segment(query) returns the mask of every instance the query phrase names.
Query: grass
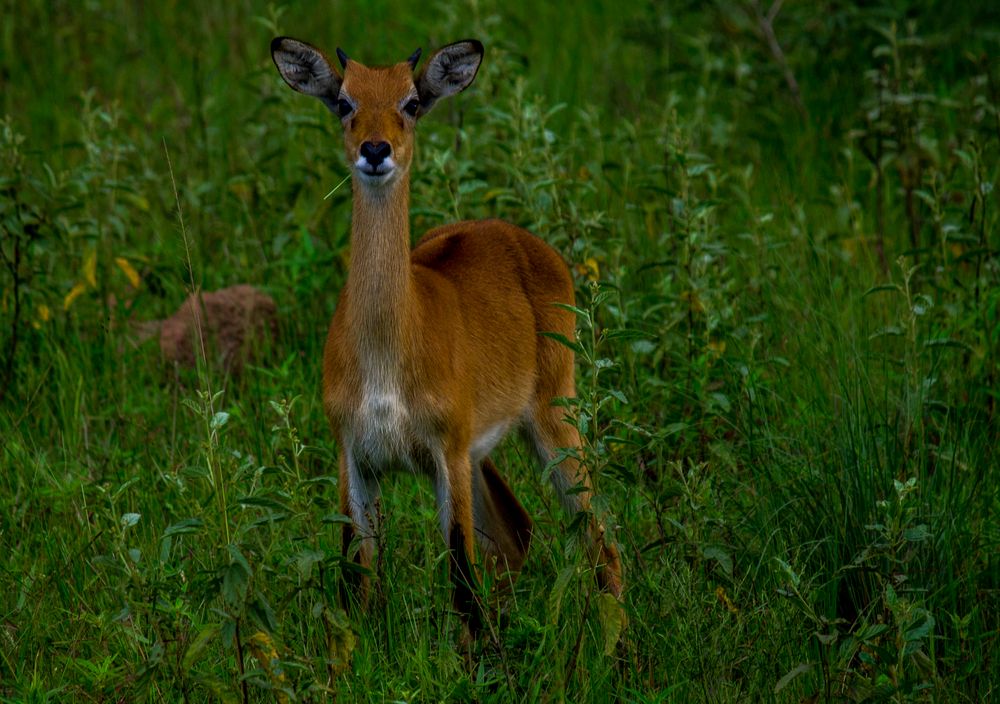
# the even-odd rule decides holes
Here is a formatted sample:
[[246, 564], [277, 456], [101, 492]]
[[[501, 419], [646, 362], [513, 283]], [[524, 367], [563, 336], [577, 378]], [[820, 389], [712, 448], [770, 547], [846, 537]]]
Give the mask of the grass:
[[[585, 8], [475, 0], [420, 9], [380, 0], [363, 7], [90, 3], [72, 7], [35, 1], [4, 7], [0, 44], [0, 331], [0, 642], [0, 698], [4, 701], [356, 701], [990, 701], [1000, 683], [997, 373], [1000, 344], [997, 176], [1000, 120], [999, 16], [987, 3], [786, 4], [772, 26], [802, 95], [799, 110], [751, 2], [592, 4]], [[285, 89], [266, 51], [276, 34], [290, 34], [377, 64], [470, 35], [484, 40], [488, 56], [474, 88], [438, 109], [420, 127], [412, 197], [414, 233], [460, 218], [499, 216], [530, 228], [560, 249], [575, 271], [580, 308], [579, 403], [567, 407], [587, 441], [584, 454], [624, 554], [628, 585], [623, 612], [596, 592], [575, 531], [518, 441], [503, 443], [496, 460], [537, 522], [531, 556], [508, 606], [467, 667], [456, 648], [444, 552], [428, 482], [401, 475], [385, 487], [386, 515], [374, 602], [366, 614], [343, 606], [335, 447], [318, 398], [322, 341], [347, 269], [350, 198], [346, 186], [323, 198], [345, 177], [336, 125], [323, 108]], [[135, 344], [131, 324], [169, 315], [195, 286], [210, 290], [243, 281], [274, 296], [282, 324], [265, 360], [232, 379], [208, 363], [192, 371], [165, 366], [155, 343]]]

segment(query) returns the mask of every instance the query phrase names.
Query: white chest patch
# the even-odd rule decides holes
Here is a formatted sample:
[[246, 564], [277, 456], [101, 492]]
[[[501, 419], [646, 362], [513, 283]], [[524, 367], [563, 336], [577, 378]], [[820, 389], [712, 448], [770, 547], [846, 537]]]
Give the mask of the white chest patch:
[[410, 426], [410, 415], [401, 395], [393, 390], [367, 391], [358, 410], [354, 445], [355, 451], [369, 468], [375, 471], [384, 471], [394, 464], [401, 463], [411, 466], [412, 434]]

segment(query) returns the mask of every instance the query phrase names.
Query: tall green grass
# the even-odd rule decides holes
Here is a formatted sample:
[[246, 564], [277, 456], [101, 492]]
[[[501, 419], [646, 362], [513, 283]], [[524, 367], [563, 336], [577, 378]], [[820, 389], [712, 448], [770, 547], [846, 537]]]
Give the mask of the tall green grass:
[[[4, 7], [0, 44], [0, 286], [0, 546], [0, 697], [5, 701], [205, 700], [774, 701], [989, 701], [1000, 681], [995, 645], [1000, 626], [996, 388], [1000, 340], [997, 206], [1000, 76], [996, 11], [986, 4], [880, 2], [783, 6], [772, 26], [802, 93], [800, 111], [749, 2], [558, 5], [476, 2], [416, 8], [382, 0], [364, 5], [287, 6], [29, 2]], [[469, 35], [485, 41], [488, 57], [474, 87], [421, 124], [412, 200], [415, 233], [455, 219], [499, 216], [530, 228], [560, 249], [575, 272], [580, 309], [579, 402], [566, 408], [588, 442], [584, 452], [626, 563], [625, 628], [614, 605], [594, 592], [572, 519], [561, 514], [525, 449], [510, 439], [495, 458], [537, 521], [532, 553], [514, 592], [466, 664], [456, 646], [444, 552], [428, 483], [405, 475], [388, 481], [373, 604], [364, 614], [343, 603], [335, 450], [318, 394], [322, 340], [347, 268], [350, 199], [346, 187], [323, 198], [347, 173], [333, 119], [283, 86], [266, 51], [275, 34], [291, 34], [378, 64]], [[192, 371], [164, 365], [155, 343], [136, 344], [133, 322], [166, 316], [193, 287], [212, 289], [239, 282], [255, 283], [275, 298], [282, 321], [268, 358], [232, 379], [207, 363]]]

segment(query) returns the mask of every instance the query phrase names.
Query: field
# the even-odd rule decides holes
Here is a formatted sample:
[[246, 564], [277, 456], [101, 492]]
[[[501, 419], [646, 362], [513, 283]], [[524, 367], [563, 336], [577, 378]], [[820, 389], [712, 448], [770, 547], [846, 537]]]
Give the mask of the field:
[[[726, 0], [562, 3], [480, 0], [429, 3], [229, 3], [3, 2], [0, 55], [0, 702], [273, 701], [986, 702], [1000, 690], [1000, 137], [1000, 11], [994, 3]], [[289, 91], [272, 65], [268, 43], [282, 33], [380, 65], [469, 36], [486, 44], [485, 61], [473, 88], [436, 108], [419, 126], [410, 213], [414, 234], [457, 219], [501, 217], [534, 231], [564, 254], [577, 280], [577, 398], [564, 406], [586, 441], [581, 453], [600, 495], [594, 506], [621, 547], [628, 585], [622, 604], [598, 591], [577, 530], [586, 517], [566, 515], [520, 439], [505, 440], [494, 458], [536, 521], [532, 552], [515, 589], [464, 659], [430, 481], [401, 473], [386, 482], [373, 600], [366, 613], [344, 602], [336, 447], [319, 399], [323, 340], [348, 268], [351, 199], [338, 122], [320, 103]], [[256, 285], [277, 303], [279, 330], [241, 374], [226, 374], [209, 354], [193, 369], [168, 363], [140, 323], [170, 316], [188, 294], [240, 283]]]

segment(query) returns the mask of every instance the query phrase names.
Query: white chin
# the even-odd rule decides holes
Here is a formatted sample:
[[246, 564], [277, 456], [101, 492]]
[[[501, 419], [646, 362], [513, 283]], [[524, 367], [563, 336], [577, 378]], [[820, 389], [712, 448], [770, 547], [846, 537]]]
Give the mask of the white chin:
[[373, 186], [377, 186], [385, 184], [391, 181], [395, 175], [396, 169], [387, 169], [374, 173], [358, 168], [355, 172], [357, 178], [366, 185]]

